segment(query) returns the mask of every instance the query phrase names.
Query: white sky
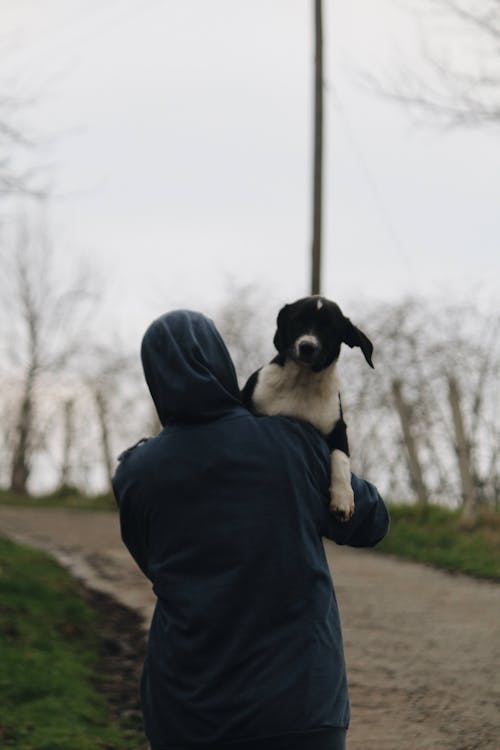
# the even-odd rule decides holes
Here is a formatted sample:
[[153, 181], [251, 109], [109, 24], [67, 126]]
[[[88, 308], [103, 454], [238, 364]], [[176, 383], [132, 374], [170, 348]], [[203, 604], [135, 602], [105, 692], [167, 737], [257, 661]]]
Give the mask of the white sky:
[[[2, 77], [9, 76], [31, 91], [44, 87], [27, 119], [32, 129], [55, 137], [40, 150], [40, 163], [50, 162], [51, 179], [59, 195], [51, 209], [55, 239], [70, 252], [93, 260], [105, 281], [107, 311], [112, 309], [119, 326], [136, 339], [152, 317], [175, 305], [210, 310], [223, 297], [229, 277], [236, 283], [255, 282], [278, 306], [308, 292], [309, 276], [313, 52], [312, 0], [2, 0]], [[499, 295], [500, 157], [497, 131], [439, 132], [414, 128], [406, 113], [367, 92], [358, 82], [360, 70], [383, 77], [397, 69], [403, 56], [415, 59], [419, 27], [397, 0], [325, 0], [326, 94], [325, 256], [324, 293], [343, 304], [367, 298], [397, 299], [407, 292], [448, 296]]]

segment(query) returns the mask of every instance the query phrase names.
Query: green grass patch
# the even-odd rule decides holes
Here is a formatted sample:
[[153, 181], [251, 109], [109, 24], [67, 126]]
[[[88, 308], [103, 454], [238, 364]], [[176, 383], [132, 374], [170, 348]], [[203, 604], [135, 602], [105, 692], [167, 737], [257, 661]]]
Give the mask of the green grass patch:
[[391, 523], [390, 534], [376, 547], [379, 551], [430, 564], [452, 571], [460, 572], [479, 577], [500, 581], [500, 512], [485, 511], [480, 514], [476, 522], [471, 527], [463, 527], [460, 512], [433, 505], [420, 508], [414, 505], [390, 505]]
[[64, 487], [57, 491], [49, 494], [41, 495], [34, 495], [14, 493], [8, 490], [0, 490], [0, 505], [6, 505], [22, 507], [50, 507], [73, 508], [91, 510], [96, 510], [115, 511], [117, 508], [112, 492], [93, 495], [82, 494], [78, 489], [70, 487]]
[[83, 597], [79, 584], [45, 554], [0, 538], [0, 746], [17, 750], [137, 750], [145, 745], [143, 733], [112, 714], [106, 699], [98, 687], [102, 647], [97, 631], [98, 614]]

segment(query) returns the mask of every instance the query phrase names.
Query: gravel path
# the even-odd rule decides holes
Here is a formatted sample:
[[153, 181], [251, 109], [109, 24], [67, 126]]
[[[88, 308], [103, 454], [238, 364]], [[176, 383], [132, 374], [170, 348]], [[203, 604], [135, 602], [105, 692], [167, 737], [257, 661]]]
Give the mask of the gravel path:
[[[372, 552], [340, 548], [327, 541], [326, 550], [334, 580], [342, 618], [352, 705], [352, 718], [347, 750], [500, 750], [500, 586], [377, 555]], [[154, 601], [150, 587], [133, 564], [121, 543], [116, 514], [72, 510], [13, 508], [0, 506], [0, 533], [48, 551], [92, 588], [112, 594], [124, 604], [139, 611], [147, 628]]]

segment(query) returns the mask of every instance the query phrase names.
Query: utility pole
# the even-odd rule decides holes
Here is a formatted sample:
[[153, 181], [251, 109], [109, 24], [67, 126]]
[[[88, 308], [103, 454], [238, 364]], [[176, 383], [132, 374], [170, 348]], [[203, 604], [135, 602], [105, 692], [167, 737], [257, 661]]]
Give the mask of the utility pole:
[[321, 262], [322, 240], [322, 188], [323, 178], [322, 174], [323, 168], [323, 37], [322, 0], [314, 0], [315, 30], [314, 115], [314, 166], [313, 189], [313, 229], [311, 275], [311, 294], [321, 294]]

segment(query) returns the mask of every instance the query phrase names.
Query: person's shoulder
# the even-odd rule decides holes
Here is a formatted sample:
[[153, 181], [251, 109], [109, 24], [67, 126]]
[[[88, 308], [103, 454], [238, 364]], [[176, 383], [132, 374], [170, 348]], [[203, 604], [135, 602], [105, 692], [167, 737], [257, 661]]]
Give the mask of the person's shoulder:
[[119, 464], [120, 464], [131, 456], [138, 448], [143, 446], [147, 444], [152, 438], [147, 438], [143, 437], [138, 441], [131, 446], [127, 448], [119, 454], [117, 459]]
[[157, 437], [141, 438], [141, 439], [121, 452], [117, 458], [118, 463], [113, 478], [113, 486], [117, 486], [121, 483], [129, 480], [133, 478], [138, 478], [142, 475], [147, 475], [149, 468], [157, 453], [156, 449]]

